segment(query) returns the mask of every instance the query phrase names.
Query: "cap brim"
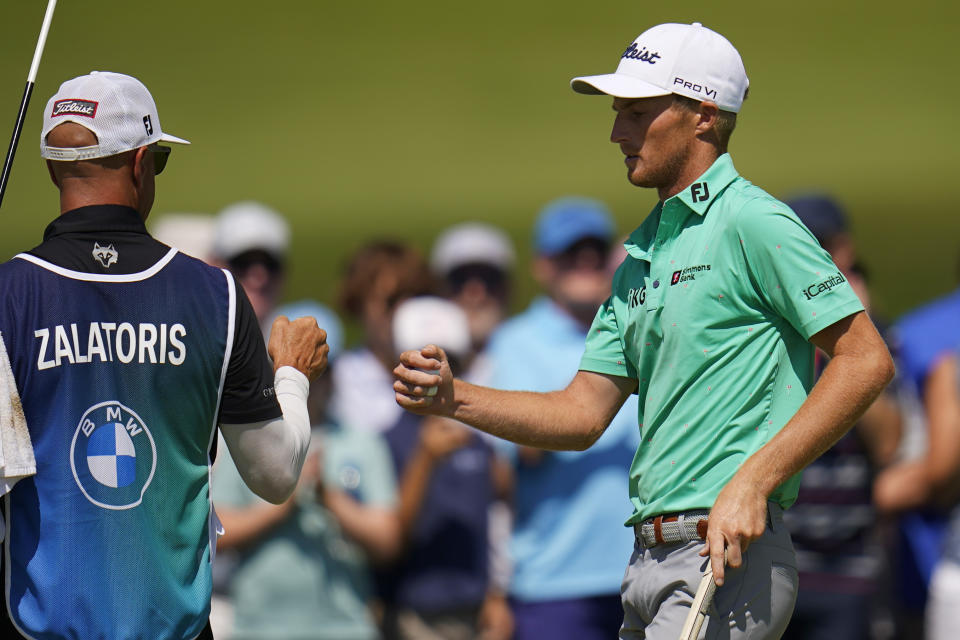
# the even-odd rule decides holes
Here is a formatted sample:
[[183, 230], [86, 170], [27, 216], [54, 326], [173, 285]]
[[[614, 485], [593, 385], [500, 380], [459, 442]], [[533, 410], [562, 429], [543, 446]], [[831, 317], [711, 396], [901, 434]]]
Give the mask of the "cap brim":
[[165, 142], [180, 144], [184, 144], [188, 145], [191, 144], [189, 141], [178, 137], [163, 133], [159, 140]]
[[623, 74], [612, 73], [599, 75], [578, 77], [571, 80], [571, 88], [578, 93], [592, 95], [608, 95], [621, 98], [642, 98], [668, 95], [672, 92], [634, 77]]

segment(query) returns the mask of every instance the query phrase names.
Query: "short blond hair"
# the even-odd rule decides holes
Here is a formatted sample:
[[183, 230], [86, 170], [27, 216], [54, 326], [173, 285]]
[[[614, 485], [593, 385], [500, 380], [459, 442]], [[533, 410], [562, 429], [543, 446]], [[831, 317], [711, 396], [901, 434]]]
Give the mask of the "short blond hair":
[[[731, 111], [719, 110], [714, 129], [717, 135], [717, 144], [719, 153], [726, 153], [730, 138], [736, 126], [737, 120], [737, 114]], [[673, 107], [694, 113], [698, 113], [701, 102], [694, 99], [676, 94], [672, 94], [673, 100]]]

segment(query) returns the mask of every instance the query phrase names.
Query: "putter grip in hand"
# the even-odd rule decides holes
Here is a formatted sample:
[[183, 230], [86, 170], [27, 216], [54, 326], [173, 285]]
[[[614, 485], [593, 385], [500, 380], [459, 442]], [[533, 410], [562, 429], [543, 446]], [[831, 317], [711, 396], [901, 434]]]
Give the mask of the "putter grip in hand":
[[680, 640], [696, 640], [713, 599], [716, 587], [712, 571], [709, 567], [702, 577], [688, 615], [680, 635]]

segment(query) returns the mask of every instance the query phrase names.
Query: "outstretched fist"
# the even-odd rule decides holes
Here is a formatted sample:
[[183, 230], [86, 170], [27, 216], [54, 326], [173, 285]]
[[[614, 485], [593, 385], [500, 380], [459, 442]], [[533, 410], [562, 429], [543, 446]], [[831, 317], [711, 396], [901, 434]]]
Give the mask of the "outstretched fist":
[[395, 379], [394, 386], [397, 403], [403, 408], [418, 414], [451, 415], [453, 411], [453, 378], [446, 355], [440, 347], [430, 344], [419, 350], [404, 351], [400, 356], [400, 361], [393, 371]]
[[298, 318], [292, 322], [285, 316], [280, 316], [273, 322], [268, 347], [268, 352], [274, 363], [275, 370], [283, 366], [291, 366], [302, 372], [311, 381], [316, 379], [326, 369], [329, 350], [326, 340], [326, 332], [319, 328], [315, 318], [308, 316]]

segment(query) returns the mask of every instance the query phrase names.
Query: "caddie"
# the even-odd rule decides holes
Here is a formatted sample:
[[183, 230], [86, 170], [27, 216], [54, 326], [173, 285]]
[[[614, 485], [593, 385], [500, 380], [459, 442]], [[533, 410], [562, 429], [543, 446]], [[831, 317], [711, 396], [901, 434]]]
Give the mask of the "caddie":
[[59, 192], [59, 214], [47, 227], [41, 244], [0, 265], [0, 376], [7, 392], [0, 400], [0, 418], [22, 411], [19, 421], [0, 422], [1, 475], [4, 510], [2, 638], [208, 639], [213, 554], [217, 524], [211, 505], [209, 479], [219, 431], [246, 484], [269, 502], [282, 503], [295, 488], [311, 438], [306, 400], [309, 384], [326, 366], [325, 334], [313, 318], [275, 321], [269, 343], [271, 362], [250, 303], [234, 276], [163, 244], [149, 235], [144, 224], [154, 202], [155, 181], [172, 149], [161, 143], [188, 143], [163, 131], [152, 95], [135, 77], [109, 72], [95, 72], [65, 81], [46, 105], [40, 143], [53, 182]]
[[[630, 393], [639, 395], [638, 424], [642, 438], [631, 467], [629, 489], [633, 510], [626, 524], [634, 529], [636, 542], [621, 589], [624, 612], [620, 638], [655, 640], [677, 639], [703, 572], [710, 566], [718, 586], [701, 638], [779, 638], [789, 621], [798, 588], [795, 556], [781, 514], [796, 498], [800, 470], [844, 434], [893, 376], [892, 358], [859, 301], [830, 258], [788, 207], [738, 175], [726, 149], [749, 84], [739, 53], [722, 35], [696, 24], [661, 24], [642, 33], [626, 50], [615, 73], [574, 78], [572, 88], [580, 93], [612, 96], [615, 118], [610, 139], [622, 152], [631, 184], [657, 190], [659, 202], [624, 244], [628, 254], [614, 277], [611, 297], [597, 310], [577, 375], [564, 390], [550, 393], [504, 392], [453, 380], [442, 351], [433, 345], [404, 353], [395, 371], [397, 402], [411, 411], [449, 416], [516, 443], [551, 449], [586, 449], [600, 436]], [[814, 346], [832, 357], [816, 386], [812, 385]]]

